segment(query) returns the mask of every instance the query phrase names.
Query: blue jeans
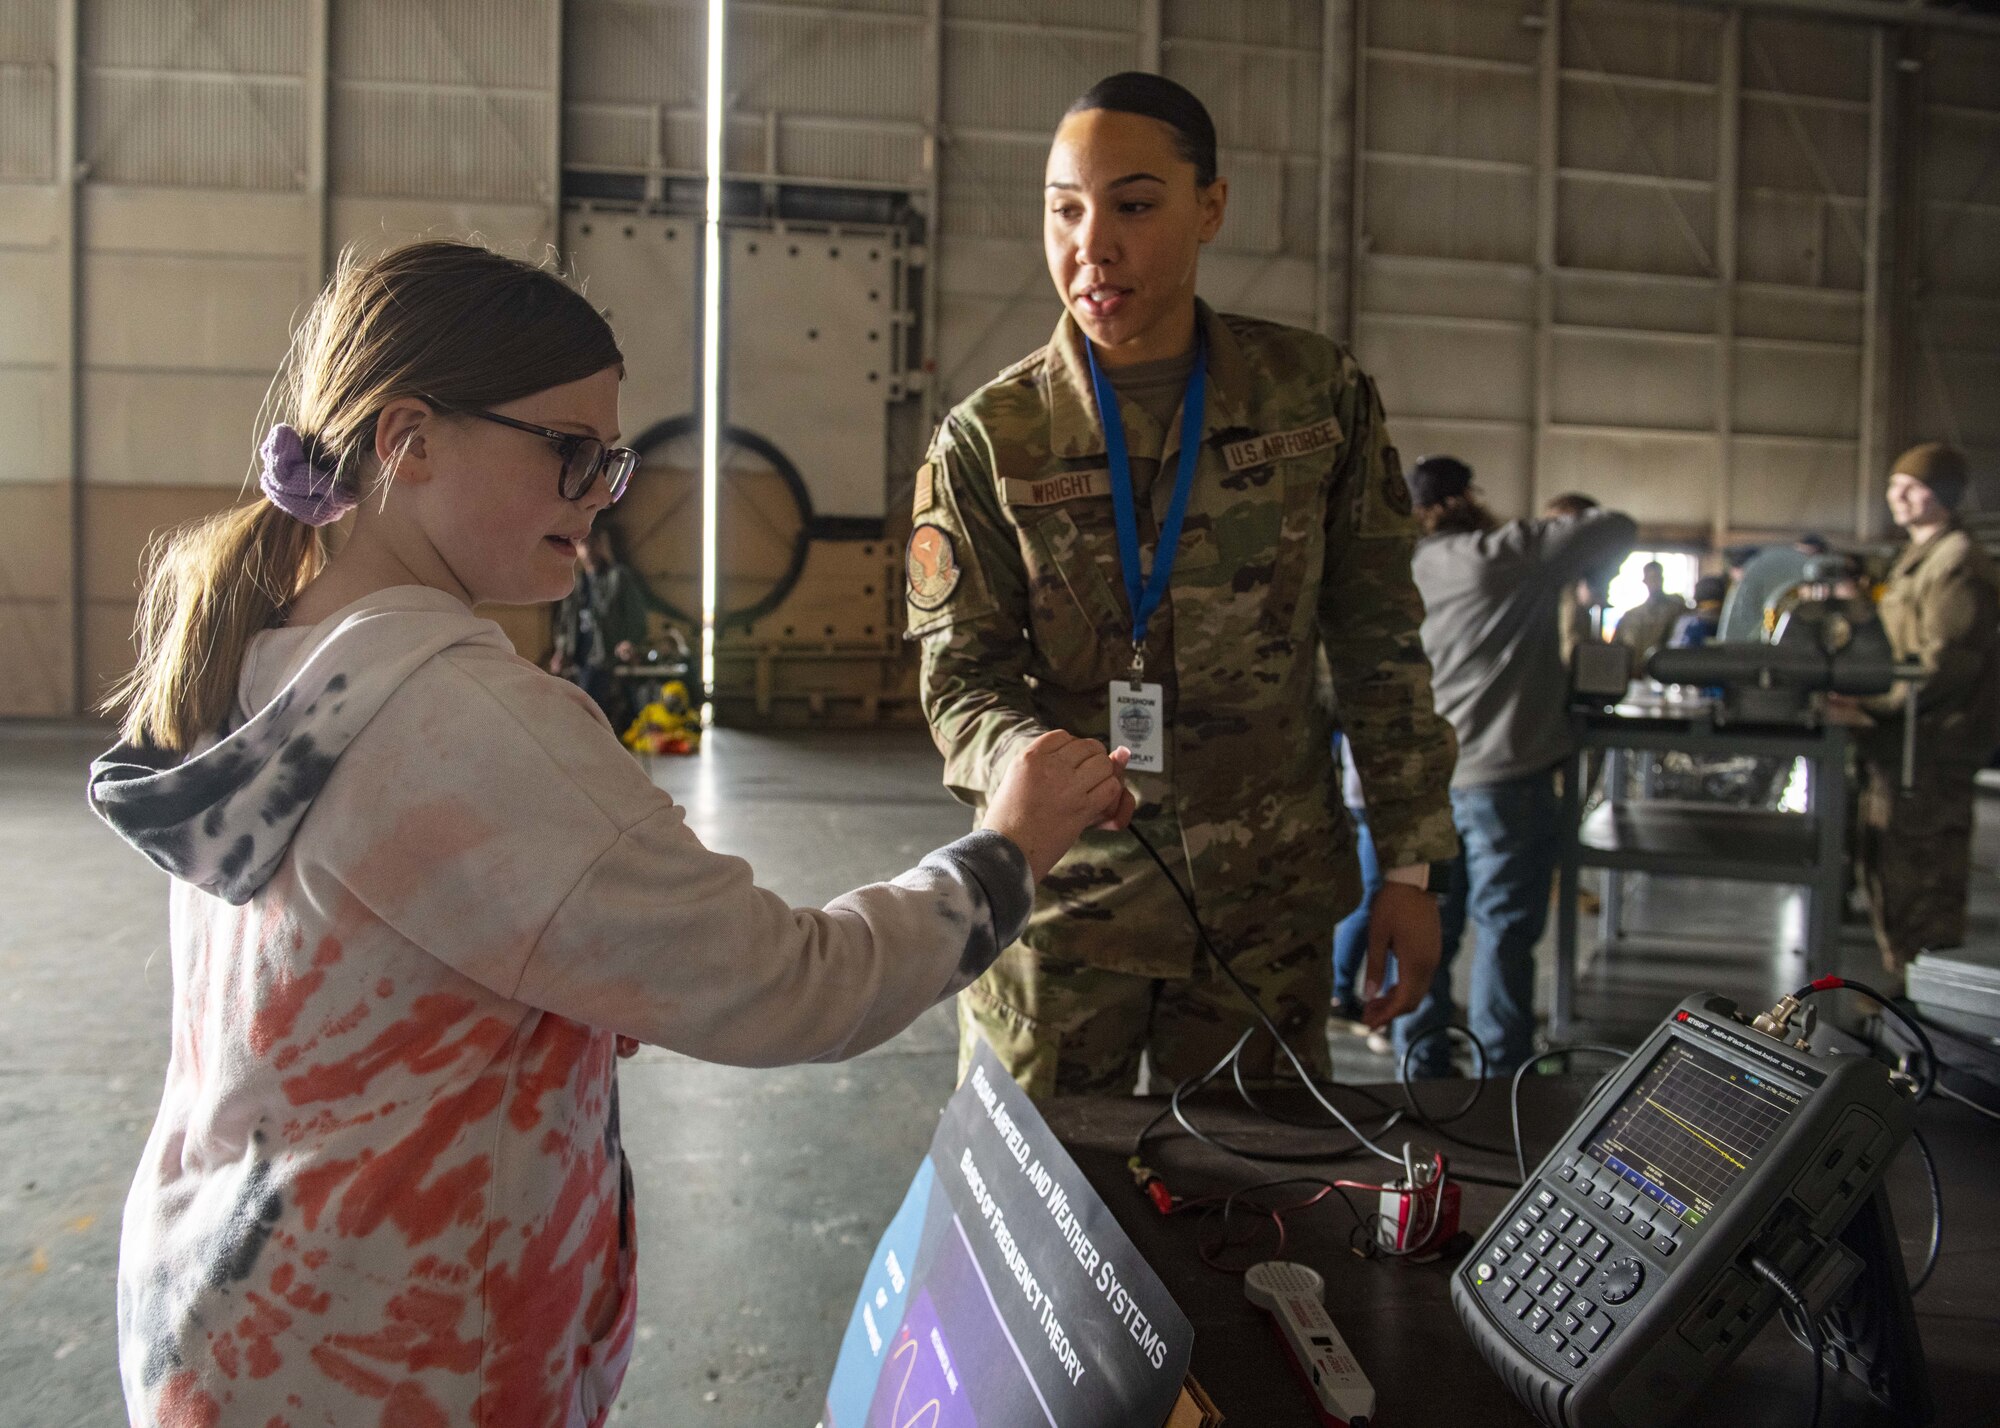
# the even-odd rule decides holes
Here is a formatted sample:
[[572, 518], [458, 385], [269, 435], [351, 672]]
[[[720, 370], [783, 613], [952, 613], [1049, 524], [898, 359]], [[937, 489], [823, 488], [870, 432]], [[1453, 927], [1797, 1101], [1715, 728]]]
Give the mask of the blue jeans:
[[1349, 807], [1356, 834], [1356, 852], [1359, 860], [1362, 883], [1361, 900], [1355, 909], [1336, 926], [1333, 945], [1333, 1000], [1338, 1005], [1358, 998], [1368, 945], [1370, 904], [1383, 881], [1374, 844], [1367, 823], [1364, 809]]
[[[1468, 1012], [1469, 1029], [1485, 1046], [1489, 1076], [1509, 1075], [1533, 1054], [1535, 969], [1532, 955], [1546, 924], [1559, 845], [1560, 806], [1552, 770], [1506, 781], [1451, 790], [1453, 817], [1463, 845], [1460, 866], [1440, 906], [1443, 952], [1428, 995], [1417, 1009], [1393, 1023], [1398, 1058], [1417, 1035], [1453, 1020], [1451, 972], [1469, 918], [1476, 932]], [[1440, 1034], [1425, 1041], [1410, 1059], [1412, 1078], [1453, 1075], [1450, 1035]]]

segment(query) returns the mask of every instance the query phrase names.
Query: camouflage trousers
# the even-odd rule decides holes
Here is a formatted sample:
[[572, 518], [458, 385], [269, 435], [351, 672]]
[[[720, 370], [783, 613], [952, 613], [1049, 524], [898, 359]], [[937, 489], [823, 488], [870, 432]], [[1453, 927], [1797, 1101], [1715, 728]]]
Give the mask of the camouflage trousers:
[[[1198, 954], [1188, 977], [1158, 978], [1113, 970], [1035, 950], [1017, 941], [959, 1000], [961, 1080], [979, 1039], [987, 1041], [1010, 1073], [1034, 1099], [1097, 1093], [1130, 1094], [1136, 1087], [1142, 1052], [1148, 1061], [1153, 1091], [1210, 1070], [1258, 1018], [1241, 993], [1204, 954]], [[1331, 991], [1330, 922], [1319, 916], [1308, 926], [1275, 930], [1266, 919], [1255, 941], [1229, 938], [1222, 929], [1210, 928], [1233, 971], [1249, 986], [1304, 1065], [1316, 1076], [1329, 1075], [1326, 1036]], [[1267, 1085], [1296, 1077], [1268, 1034], [1258, 1030], [1244, 1050], [1245, 1081]]]
[[1900, 766], [1865, 760], [1860, 807], [1860, 862], [1875, 934], [1886, 970], [1897, 974], [1920, 950], [1961, 946], [1964, 941], [1974, 819], [1974, 770], [1971, 766], [1916, 764], [1912, 789], [1902, 790]]

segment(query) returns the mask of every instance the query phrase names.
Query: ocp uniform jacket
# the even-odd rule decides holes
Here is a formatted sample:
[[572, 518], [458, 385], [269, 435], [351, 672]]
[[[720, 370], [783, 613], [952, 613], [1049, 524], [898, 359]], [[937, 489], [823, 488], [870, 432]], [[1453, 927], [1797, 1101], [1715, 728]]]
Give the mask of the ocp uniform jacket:
[[[1967, 530], [1955, 523], [1927, 542], [1906, 546], [1894, 563], [1877, 609], [1898, 660], [1920, 662], [1927, 673], [1917, 695], [1917, 758], [1930, 764], [1980, 767], [2000, 744], [2000, 578], [1990, 557]], [[1900, 758], [1905, 685], [1865, 703], [1879, 723], [1865, 746], [1873, 757]]]

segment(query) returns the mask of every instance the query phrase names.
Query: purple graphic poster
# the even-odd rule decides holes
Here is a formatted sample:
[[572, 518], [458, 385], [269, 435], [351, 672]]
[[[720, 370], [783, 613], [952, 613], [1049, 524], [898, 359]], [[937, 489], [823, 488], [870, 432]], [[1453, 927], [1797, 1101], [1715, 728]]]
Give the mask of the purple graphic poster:
[[870, 1262], [827, 1393], [824, 1428], [1129, 1428], [1164, 1423], [1180, 1392], [1191, 1348], [1193, 1329], [1030, 1103], [983, 1045], [967, 1077], [947, 1106], [932, 1146]]

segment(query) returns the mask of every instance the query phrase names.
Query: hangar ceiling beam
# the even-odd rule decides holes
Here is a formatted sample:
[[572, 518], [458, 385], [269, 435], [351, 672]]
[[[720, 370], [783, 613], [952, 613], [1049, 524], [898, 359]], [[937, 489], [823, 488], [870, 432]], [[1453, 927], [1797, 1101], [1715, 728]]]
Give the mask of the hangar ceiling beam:
[[1835, 21], [1898, 27], [1950, 30], [2000, 38], [2000, 18], [1896, 0], [1658, 0], [1662, 3], [1694, 8], [1765, 12], [1801, 20]]
[[62, 588], [64, 654], [59, 679], [62, 702], [71, 715], [85, 712], [88, 700], [83, 652], [86, 618], [83, 521], [85, 500], [80, 423], [82, 317], [80, 204], [81, 0], [60, 0], [57, 7], [55, 148], [52, 166], [57, 192], [55, 281], [60, 285], [62, 316], [53, 354], [57, 370], [56, 463], [67, 485], [64, 582]]
[[1862, 343], [1856, 460], [1855, 533], [1861, 539], [1875, 539], [1881, 535], [1875, 486], [1878, 472], [1887, 460], [1884, 444], [1886, 402], [1882, 370], [1886, 315], [1882, 301], [1884, 205], [1887, 157], [1887, 109], [1890, 83], [1887, 34], [1878, 28], [1870, 37], [1870, 88], [1864, 245]]
[[1162, 0], [1140, 0], [1138, 19], [1136, 68], [1146, 72], [1159, 73], [1161, 69], [1163, 38]]
[[303, 102], [303, 188], [308, 212], [304, 261], [307, 290], [316, 293], [329, 276], [329, 95], [331, 84], [331, 0], [306, 0], [305, 16], [306, 27]]
[[1540, 490], [1548, 465], [1548, 440], [1552, 418], [1556, 271], [1558, 258], [1556, 236], [1560, 142], [1562, 0], [1543, 0], [1540, 17], [1534, 237], [1534, 320], [1532, 378], [1532, 421], [1525, 500], [1531, 510], [1553, 493]]
[[[1353, 76], [1359, 74], [1358, 9], [1346, 0], [1323, 0], [1320, 25], [1320, 67], [1315, 262], [1315, 329], [1321, 333], [1352, 344], [1352, 303], [1348, 302], [1337, 327], [1334, 318], [1335, 277], [1334, 273], [1335, 193], [1339, 137], [1336, 115], [1343, 99], [1352, 95]], [[1353, 36], [1358, 37], [1348, 48], [1356, 58], [1350, 67], [1342, 64], [1340, 40]], [[1349, 153], [1359, 148], [1359, 117], [1350, 120]], [[1351, 168], [1359, 171], [1359, 158], [1349, 160]], [[1356, 265], [1350, 249], [1350, 273]]]
[[925, 255], [920, 322], [921, 370], [924, 377], [924, 425], [927, 441], [943, 420], [946, 409], [946, 379], [938, 364], [940, 325], [940, 274], [942, 266], [942, 153], [944, 106], [944, 0], [926, 0], [923, 75], [925, 113], [921, 155], [925, 203]]
[[1712, 502], [1711, 541], [1718, 550], [1727, 542], [1732, 517], [1735, 469], [1734, 450], [1734, 409], [1736, 397], [1736, 346], [1740, 147], [1742, 60], [1744, 44], [1742, 11], [1735, 9], [1726, 15], [1720, 39], [1719, 70], [1716, 92], [1715, 271], [1717, 277], [1715, 417], [1716, 431], [1716, 484]]

